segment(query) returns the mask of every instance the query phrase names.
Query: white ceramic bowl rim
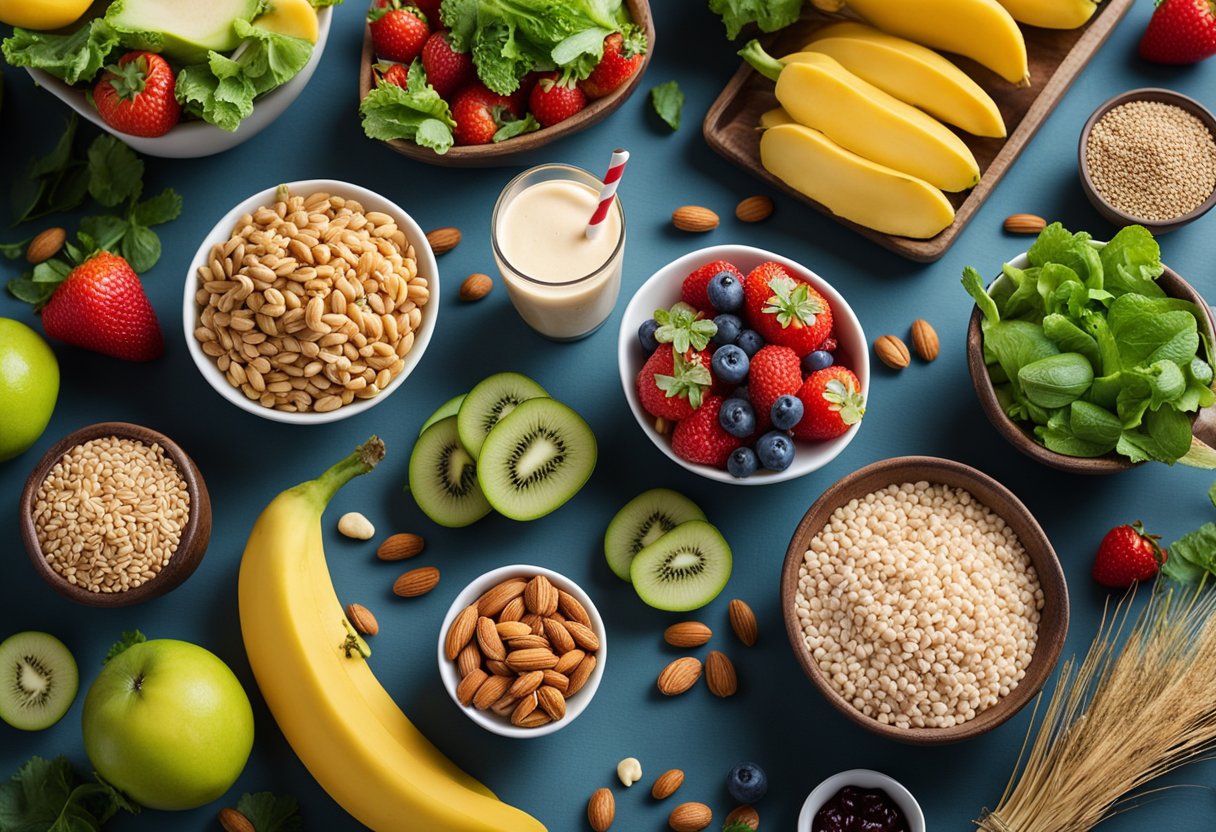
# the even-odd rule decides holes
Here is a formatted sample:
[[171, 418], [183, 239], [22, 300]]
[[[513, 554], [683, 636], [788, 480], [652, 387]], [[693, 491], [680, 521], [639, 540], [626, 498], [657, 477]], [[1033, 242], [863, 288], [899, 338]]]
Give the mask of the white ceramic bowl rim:
[[203, 377], [223, 398], [243, 410], [269, 420], [292, 424], [321, 424], [340, 420], [365, 412], [386, 399], [401, 386], [422, 358], [433, 335], [439, 308], [440, 284], [438, 268], [431, 248], [422, 229], [405, 210], [384, 196], [357, 185], [336, 180], [314, 179], [285, 183], [294, 195], [305, 195], [319, 191], [356, 199], [368, 210], [378, 210], [393, 217], [415, 249], [418, 273], [428, 279], [429, 297], [411, 349], [405, 358], [405, 367], [378, 396], [368, 399], [355, 399], [352, 403], [326, 413], [295, 413], [276, 410], [249, 399], [238, 389], [231, 386], [213, 359], [204, 352], [193, 334], [200, 316], [195, 302], [198, 269], [206, 264], [212, 245], [228, 239], [236, 219], [246, 212], [251, 213], [260, 206], [274, 203], [278, 185], [259, 191], [242, 200], [220, 219], [204, 238], [187, 271], [183, 294], [183, 333], [191, 356]]
[[882, 789], [902, 811], [908, 821], [910, 832], [926, 832], [926, 826], [922, 810], [910, 791], [898, 781], [886, 774], [871, 769], [853, 769], [835, 774], [821, 782], [810, 794], [804, 804], [798, 820], [798, 832], [812, 832], [814, 817], [826, 802], [845, 786], [854, 786], [866, 789]]

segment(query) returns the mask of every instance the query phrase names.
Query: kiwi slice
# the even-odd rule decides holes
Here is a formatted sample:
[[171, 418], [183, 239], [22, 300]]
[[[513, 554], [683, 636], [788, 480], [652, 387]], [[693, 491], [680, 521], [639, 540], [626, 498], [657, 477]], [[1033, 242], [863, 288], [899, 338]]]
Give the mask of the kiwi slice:
[[460, 439], [465, 448], [474, 459], [478, 459], [486, 437], [499, 421], [526, 400], [549, 396], [547, 392], [536, 382], [524, 375], [512, 372], [505, 372], [490, 376], [475, 386], [467, 395], [460, 407], [457, 418]]
[[477, 476], [486, 497], [495, 510], [507, 517], [518, 520], [532, 520], [554, 511], [576, 494], [591, 475], [597, 459], [597, 444], [592, 430], [578, 414], [566, 405], [549, 398], [535, 398], [523, 402], [500, 420], [486, 438], [477, 465]]
[[433, 413], [427, 419], [422, 425], [419, 430], [419, 436], [428, 428], [437, 422], [447, 417], [456, 415], [467, 394], [462, 394], [449, 400], [442, 405]]
[[706, 520], [705, 514], [696, 504], [682, 494], [666, 488], [655, 488], [642, 493], [627, 503], [615, 516], [605, 532], [604, 549], [609, 568], [622, 580], [630, 581], [630, 564], [638, 552], [681, 524], [691, 520]]
[[478, 483], [476, 460], [463, 448], [458, 436], [456, 416], [450, 416], [440, 420], [425, 430], [418, 439], [411, 454], [409, 465], [409, 489], [421, 510], [435, 522], [448, 527], [461, 527], [469, 525], [485, 516], [491, 509]]
[[726, 585], [732, 571], [732, 554], [729, 546], [716, 527], [703, 520], [690, 520], [678, 526], [638, 552], [630, 567], [630, 578], [641, 600], [655, 608], [668, 611], [690, 611], [704, 606], [714, 599]]
[[28, 631], [15, 634], [0, 643], [0, 718], [17, 729], [28, 731], [42, 730], [53, 725], [61, 719], [73, 702], [78, 690], [78, 669], [72, 654], [60, 640], [44, 632]]

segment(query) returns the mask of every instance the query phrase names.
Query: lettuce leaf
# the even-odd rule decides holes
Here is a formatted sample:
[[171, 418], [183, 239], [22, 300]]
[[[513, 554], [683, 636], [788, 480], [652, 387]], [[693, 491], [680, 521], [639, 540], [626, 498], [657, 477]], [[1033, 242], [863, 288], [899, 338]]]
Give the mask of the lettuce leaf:
[[427, 81], [420, 60], [414, 60], [407, 74], [407, 87], [403, 88], [393, 84], [382, 84], [369, 92], [360, 105], [360, 113], [365, 134], [370, 138], [380, 140], [404, 139], [413, 141], [442, 155], [452, 146], [455, 123], [447, 104]]
[[70, 84], [91, 80], [103, 65], [107, 56], [119, 43], [119, 34], [102, 19], [98, 18], [72, 33], [61, 35], [15, 28], [12, 35], [4, 40], [0, 48], [6, 61], [12, 66], [40, 69]]
[[797, 21], [801, 12], [802, 0], [709, 0], [709, 7], [712, 12], [722, 17], [728, 38], [732, 40], [736, 39], [744, 27], [751, 23], [756, 23], [762, 31], [771, 32], [785, 27]]

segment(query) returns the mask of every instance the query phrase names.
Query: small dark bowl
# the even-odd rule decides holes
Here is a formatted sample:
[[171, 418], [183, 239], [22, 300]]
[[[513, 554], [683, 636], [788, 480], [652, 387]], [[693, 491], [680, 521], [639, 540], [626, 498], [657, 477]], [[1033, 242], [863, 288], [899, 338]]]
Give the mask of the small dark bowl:
[[[932, 457], [911, 456], [887, 459], [871, 464], [839, 480], [815, 501], [796, 529], [788, 547], [781, 578], [781, 600], [786, 628], [796, 659], [814, 685], [831, 705], [853, 722], [872, 733], [912, 745], [938, 745], [970, 739], [994, 729], [1013, 716], [1038, 694], [1056, 666], [1068, 631], [1069, 601], [1064, 575], [1050, 541], [1027, 507], [1009, 490], [989, 476], [961, 462]], [[895, 483], [923, 481], [964, 489], [1002, 518], [1019, 539], [1036, 571], [1044, 597], [1035, 649], [1024, 677], [1012, 692], [968, 721], [948, 728], [902, 728], [884, 724], [862, 713], [832, 687], [807, 649], [796, 609], [800, 568], [811, 540], [822, 530], [833, 512], [844, 504]]]
[[[53, 446], [39, 462], [28, 478], [20, 498], [19, 521], [24, 544], [34, 569], [45, 582], [66, 598], [92, 607], [116, 607], [132, 605], [163, 595], [184, 582], [200, 564], [208, 545], [212, 520], [209, 496], [202, 475], [193, 461], [180, 446], [161, 433], [138, 425], [120, 422], [106, 422], [91, 425], [69, 434]], [[68, 582], [51, 567], [41, 552], [32, 515], [33, 504], [37, 490], [53, 466], [74, 446], [105, 436], [115, 436], [149, 444], [159, 444], [176, 465], [186, 484], [190, 499], [190, 511], [179, 545], [166, 565], [156, 577], [128, 590], [114, 593], [93, 592]]]
[[1216, 188], [1200, 206], [1181, 216], [1163, 221], [1153, 221], [1133, 216], [1115, 207], [1097, 192], [1090, 173], [1086, 148], [1093, 127], [1105, 114], [1116, 107], [1131, 101], [1149, 101], [1175, 105], [1197, 117], [1204, 124], [1211, 135], [1216, 139], [1216, 116], [1200, 103], [1182, 94], [1163, 88], [1142, 88], [1128, 91], [1115, 96], [1098, 107], [1088, 119], [1081, 132], [1078, 149], [1078, 163], [1083, 190], [1091, 203], [1103, 218], [1119, 227], [1136, 224], [1143, 225], [1157, 236], [1177, 229], [1201, 217], [1216, 205]]

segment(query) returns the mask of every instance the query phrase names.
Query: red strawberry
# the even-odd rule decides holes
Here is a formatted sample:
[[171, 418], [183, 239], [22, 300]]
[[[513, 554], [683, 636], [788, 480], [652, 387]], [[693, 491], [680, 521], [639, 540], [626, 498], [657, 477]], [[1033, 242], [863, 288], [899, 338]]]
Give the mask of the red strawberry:
[[710, 316], [716, 315], [707, 295], [707, 288], [709, 283], [716, 274], [724, 271], [735, 275], [741, 282], [745, 279], [740, 270], [733, 265], [725, 261], [715, 261], [698, 268], [691, 273], [684, 279], [681, 292], [683, 301]]
[[1160, 536], [1146, 534], [1142, 525], [1138, 522], [1131, 525], [1121, 525], [1110, 530], [1100, 542], [1092, 569], [1092, 576], [1098, 583], [1110, 588], [1125, 588], [1138, 581], [1145, 581], [1153, 578], [1168, 558], [1168, 554], [1156, 543]]
[[102, 251], [75, 267], [57, 288], [41, 311], [43, 327], [47, 335], [73, 345], [129, 361], [149, 361], [163, 354], [163, 338], [153, 309], [136, 274], [122, 257]]
[[528, 73], [520, 80], [518, 88], [509, 96], [513, 114], [517, 117], [522, 117], [528, 108], [530, 96], [540, 77], [540, 73], [533, 71]]
[[421, 54], [422, 65], [426, 72], [428, 83], [445, 99], [462, 87], [476, 80], [476, 75], [470, 53], [457, 53], [451, 48], [446, 31], [436, 31], [430, 35], [423, 47]]
[[456, 145], [477, 145], [490, 143], [494, 135], [506, 120], [510, 120], [510, 102], [508, 97], [493, 92], [479, 82], [466, 87], [456, 94], [452, 107], [452, 115], [457, 123], [454, 132], [454, 137]]
[[542, 127], [550, 127], [576, 114], [586, 106], [586, 96], [578, 86], [561, 83], [557, 72], [548, 72], [541, 76], [529, 95], [529, 108]]
[[638, 70], [642, 63], [648, 45], [644, 36], [637, 27], [629, 27], [625, 33], [614, 33], [605, 38], [602, 57], [590, 75], [578, 83], [589, 99], [596, 99], [607, 96], [625, 84]]
[[122, 133], [143, 137], [156, 137], [164, 135], [180, 121], [181, 107], [175, 96], [175, 75], [166, 60], [155, 53], [136, 51], [124, 54], [115, 65], [108, 66], [93, 90], [94, 103], [102, 119], [109, 125]]
[[440, 8], [442, 0], [413, 0], [413, 4], [417, 6], [424, 14], [431, 26], [438, 28], [441, 24]]
[[1216, 54], [1216, 4], [1211, 0], [1158, 0], [1158, 5], [1139, 44], [1139, 55], [1146, 60], [1167, 64], [1188, 64], [1198, 62]]
[[832, 312], [827, 300], [808, 283], [793, 277], [778, 263], [766, 262], [754, 269], [747, 277], [745, 283], [745, 309], [749, 323], [767, 342], [789, 346], [801, 357], [815, 350], [831, 334], [833, 319]]
[[703, 395], [711, 383], [710, 354], [706, 351], [695, 351], [696, 362], [682, 355], [677, 355], [670, 344], [661, 344], [647, 361], [636, 378], [636, 388], [643, 407], [651, 415], [673, 421], [685, 419], [701, 406]]
[[375, 53], [380, 59], [400, 62], [407, 64], [419, 56], [430, 34], [430, 30], [416, 5], [402, 6], [396, 0], [385, 6], [376, 5], [369, 10], [367, 18], [369, 22]]
[[828, 336], [816, 349], [816, 350], [834, 353], [838, 347], [838, 343], [835, 337]]
[[758, 432], [765, 430], [771, 423], [770, 412], [773, 404], [780, 396], [796, 394], [803, 383], [799, 356], [789, 347], [769, 344], [762, 348], [752, 357], [747, 381], [749, 398], [756, 413]]
[[718, 396], [707, 396], [701, 407], [675, 426], [672, 436], [672, 449], [675, 454], [688, 462], [711, 465], [718, 468], [725, 468], [727, 460], [731, 453], [743, 444], [743, 440], [729, 435], [719, 424], [718, 413], [724, 399]]
[[812, 440], [826, 440], [842, 435], [861, 420], [866, 408], [860, 382], [852, 371], [840, 365], [835, 365], [812, 373], [796, 393], [803, 403], [805, 415], [792, 431], [796, 438]]
[[375, 69], [380, 71], [379, 82], [391, 84], [404, 88], [408, 87], [408, 70], [404, 64], [394, 63], [389, 64], [377, 64]]

